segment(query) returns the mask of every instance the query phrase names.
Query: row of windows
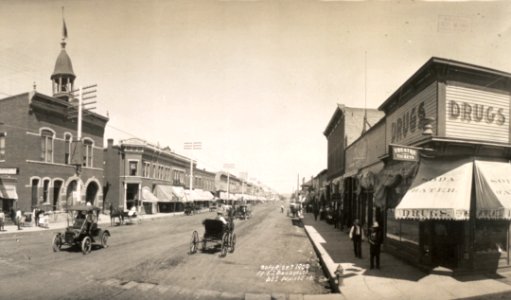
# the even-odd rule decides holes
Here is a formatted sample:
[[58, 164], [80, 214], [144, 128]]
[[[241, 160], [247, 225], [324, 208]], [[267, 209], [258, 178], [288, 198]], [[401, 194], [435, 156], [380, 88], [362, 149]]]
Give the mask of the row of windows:
[[[93, 151], [94, 141], [88, 138], [84, 138], [81, 144], [72, 142], [72, 137], [70, 134], [66, 134], [64, 138], [65, 146], [65, 151], [63, 159], [65, 164], [69, 164], [73, 163], [72, 158], [73, 153], [80, 153], [80, 151], [76, 151], [76, 147], [82, 146], [82, 150], [81, 152], [83, 156], [81, 159], [75, 157], [75, 160], [80, 161], [83, 167], [93, 167]], [[41, 143], [40, 150], [41, 148], [40, 157], [41, 161], [51, 163], [55, 161], [54, 153], [55, 141], [56, 141], [54, 132], [44, 128], [40, 133], [41, 139]], [[6, 133], [0, 133], [0, 160], [5, 160], [6, 152]]]
[[[187, 179], [189, 181], [189, 175], [185, 171], [179, 170], [173, 170], [169, 167], [158, 164], [147, 162], [143, 162], [143, 177], [168, 181], [171, 181], [171, 177], [173, 185], [184, 185]], [[194, 181], [196, 186], [204, 188], [210, 190], [214, 189], [214, 181], [210, 179], [203, 178], [195, 176]], [[138, 176], [138, 161], [129, 161], [129, 176]]]

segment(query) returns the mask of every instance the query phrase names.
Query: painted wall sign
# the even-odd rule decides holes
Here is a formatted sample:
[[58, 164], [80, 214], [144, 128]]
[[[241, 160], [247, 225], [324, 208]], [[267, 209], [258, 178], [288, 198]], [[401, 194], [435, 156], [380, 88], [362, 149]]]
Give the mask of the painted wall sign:
[[[387, 145], [394, 144], [408, 145], [422, 138], [424, 120], [428, 117], [436, 117], [437, 111], [437, 87], [436, 83], [433, 83], [427, 87], [412, 98], [387, 117], [386, 135]], [[436, 125], [432, 124], [435, 132]]]
[[0, 168], [0, 175], [14, 175], [18, 174], [19, 170], [18, 168]]
[[448, 137], [495, 142], [500, 142], [509, 143], [509, 109], [511, 97], [507, 94], [473, 88], [457, 86], [454, 82], [446, 84], [445, 123], [445, 135]]

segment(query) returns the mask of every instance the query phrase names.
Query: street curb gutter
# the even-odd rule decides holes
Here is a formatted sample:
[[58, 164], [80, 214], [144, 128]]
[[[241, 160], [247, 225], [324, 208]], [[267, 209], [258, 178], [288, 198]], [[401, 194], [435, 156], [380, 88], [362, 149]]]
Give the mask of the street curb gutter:
[[337, 282], [336, 272], [338, 264], [336, 264], [321, 244], [320, 241], [324, 241], [320, 234], [316, 231], [314, 227], [305, 224], [304, 228], [307, 235], [312, 243], [317, 255], [319, 258], [325, 274], [328, 276], [329, 283], [333, 292], [341, 294], [340, 288]]

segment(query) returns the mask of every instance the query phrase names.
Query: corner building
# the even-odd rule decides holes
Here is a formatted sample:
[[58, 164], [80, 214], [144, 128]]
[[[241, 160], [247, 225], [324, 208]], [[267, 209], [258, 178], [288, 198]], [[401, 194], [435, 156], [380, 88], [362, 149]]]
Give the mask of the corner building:
[[[374, 177], [373, 217], [382, 222], [386, 233], [385, 249], [421, 267], [431, 268], [442, 266], [458, 271], [476, 270], [491, 271], [510, 266], [511, 174], [510, 106], [511, 100], [511, 74], [475, 65], [434, 57], [427, 62], [379, 107], [385, 114], [385, 152], [379, 157], [384, 166]], [[374, 157], [368, 160], [374, 162]]]
[[[71, 114], [73, 107], [71, 100], [75, 76], [70, 59], [65, 49], [66, 42], [61, 43], [62, 48], [56, 62], [54, 71], [51, 77], [53, 88], [53, 96], [44, 95], [35, 90], [22, 94], [0, 99], [0, 205], [6, 213], [11, 213], [15, 209], [30, 211], [35, 207], [41, 207], [46, 210], [61, 211], [74, 204], [89, 202], [102, 208], [103, 202], [103, 145], [104, 130], [109, 118], [91, 112], [84, 116], [82, 123], [82, 139], [77, 142], [77, 121]], [[80, 172], [76, 171], [75, 161], [80, 163]], [[81, 153], [84, 157], [75, 157], [72, 153]], [[81, 151], [74, 152], [75, 147], [82, 147]]]

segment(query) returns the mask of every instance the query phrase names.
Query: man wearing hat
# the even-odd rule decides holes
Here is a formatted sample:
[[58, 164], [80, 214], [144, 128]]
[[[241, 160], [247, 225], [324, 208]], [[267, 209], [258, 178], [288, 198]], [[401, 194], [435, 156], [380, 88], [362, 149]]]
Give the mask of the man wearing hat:
[[227, 225], [227, 222], [223, 216], [223, 212], [219, 211], [218, 210], [216, 219], [221, 221], [224, 225]]
[[370, 246], [370, 268], [372, 269], [376, 266], [377, 269], [381, 268], [380, 267], [380, 252], [381, 244], [383, 239], [381, 229], [379, 226], [378, 222], [374, 221], [372, 226], [369, 230], [369, 234], [368, 239]]

